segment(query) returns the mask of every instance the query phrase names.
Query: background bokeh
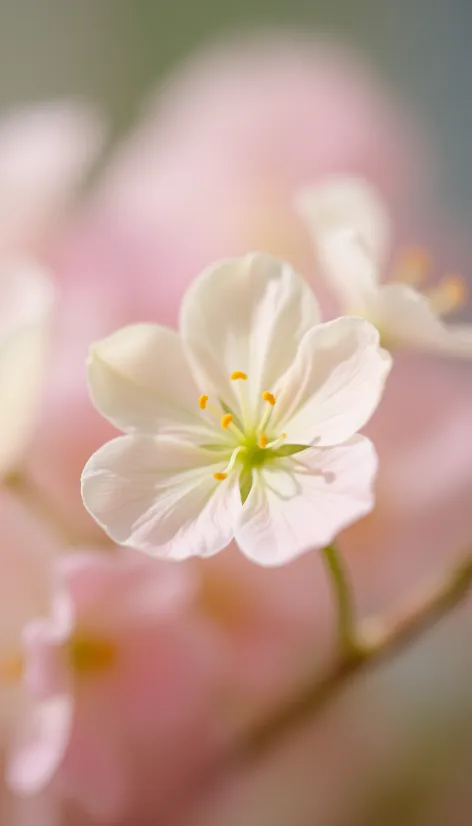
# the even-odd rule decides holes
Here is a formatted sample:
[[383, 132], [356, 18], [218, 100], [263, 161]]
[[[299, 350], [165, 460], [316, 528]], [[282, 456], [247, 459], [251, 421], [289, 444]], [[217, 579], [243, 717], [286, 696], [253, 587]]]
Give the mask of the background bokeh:
[[183, 56], [215, 35], [239, 28], [268, 25], [301, 26], [337, 34], [360, 48], [377, 69], [418, 112], [431, 131], [443, 161], [442, 197], [472, 210], [472, 167], [470, 163], [470, 134], [472, 127], [472, 97], [470, 93], [472, 8], [468, 0], [398, 0], [240, 0], [228, 3], [217, 0], [86, 0], [0, 0], [0, 105], [64, 94], [84, 95], [101, 103], [112, 116], [116, 131], [124, 129], [138, 109], [143, 95], [154, 88], [157, 79]]

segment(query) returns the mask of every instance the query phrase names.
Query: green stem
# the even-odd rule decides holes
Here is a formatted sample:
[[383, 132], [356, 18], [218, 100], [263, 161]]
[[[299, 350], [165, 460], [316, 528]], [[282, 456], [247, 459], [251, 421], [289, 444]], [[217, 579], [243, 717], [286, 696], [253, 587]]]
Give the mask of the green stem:
[[331, 544], [322, 550], [322, 555], [330, 578], [336, 605], [338, 626], [338, 637], [341, 650], [347, 654], [355, 654], [358, 649], [353, 598], [351, 584], [341, 556], [335, 545]]
[[271, 714], [246, 735], [241, 745], [239, 757], [254, 757], [272, 745], [281, 736], [298, 724], [311, 718], [356, 674], [365, 671], [380, 661], [393, 656], [432, 627], [465, 599], [472, 587], [472, 555], [455, 564], [450, 571], [438, 581], [429, 583], [410, 595], [392, 615], [382, 618], [370, 618], [360, 623], [356, 647], [350, 650], [340, 651], [330, 670], [321, 680], [315, 679], [307, 684], [291, 701]]

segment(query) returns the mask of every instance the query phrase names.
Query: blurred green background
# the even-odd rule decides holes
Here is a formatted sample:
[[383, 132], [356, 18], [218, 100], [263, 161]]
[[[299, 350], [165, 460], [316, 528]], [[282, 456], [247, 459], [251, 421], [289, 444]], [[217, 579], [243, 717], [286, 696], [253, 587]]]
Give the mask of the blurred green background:
[[406, 101], [412, 105], [429, 127], [442, 159], [446, 192], [451, 201], [472, 208], [472, 172], [469, 161], [469, 137], [472, 127], [471, 54], [472, 4], [469, 0], [287, 0], [123, 0], [0, 0], [0, 106], [65, 94], [80, 94], [101, 103], [110, 114], [117, 132], [126, 126], [139, 109], [140, 101], [162, 75], [181, 58], [216, 34], [257, 25], [290, 25], [338, 34], [359, 47]]

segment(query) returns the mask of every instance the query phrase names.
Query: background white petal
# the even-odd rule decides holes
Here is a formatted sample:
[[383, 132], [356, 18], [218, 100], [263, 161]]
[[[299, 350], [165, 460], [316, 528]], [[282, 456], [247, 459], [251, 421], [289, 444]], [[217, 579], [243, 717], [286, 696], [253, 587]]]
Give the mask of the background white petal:
[[344, 442], [365, 425], [379, 403], [387, 376], [391, 367], [391, 356], [380, 348], [378, 331], [370, 322], [357, 318], [344, 317], [318, 326], [307, 333], [301, 344], [295, 361], [276, 389], [277, 403], [274, 409], [273, 429], [286, 431], [288, 442], [326, 446]]
[[314, 294], [304, 280], [294, 272], [288, 264], [261, 253], [255, 253], [242, 258], [222, 262], [204, 272], [186, 293], [181, 307], [181, 332], [203, 392], [215, 392], [229, 403], [237, 404], [237, 398], [228, 376], [237, 369], [248, 373], [247, 392], [255, 404], [263, 390], [271, 390], [278, 377], [282, 375], [294, 358], [304, 333], [319, 321], [319, 310]]
[[183, 559], [192, 555], [207, 556], [223, 549], [232, 540], [237, 515], [241, 507], [240, 495], [235, 474], [221, 483], [213, 479], [214, 471], [222, 471], [226, 462], [216, 462], [210, 452], [193, 445], [176, 441], [146, 437], [125, 436], [111, 441], [94, 454], [85, 467], [82, 477], [82, 493], [85, 506], [100, 525], [117, 543], [130, 546], [160, 557]]
[[375, 307], [375, 321], [387, 346], [410, 346], [420, 350], [431, 351], [468, 358], [472, 358], [472, 325], [458, 324], [446, 325], [431, 307], [427, 297], [408, 285], [391, 283], [380, 289]]
[[310, 549], [319, 549], [330, 543], [343, 528], [370, 512], [374, 504], [373, 483], [377, 467], [377, 459], [372, 442], [358, 434], [345, 444], [333, 448], [308, 450], [296, 456], [298, 461], [293, 464], [285, 460], [285, 470], [269, 466], [261, 469], [241, 513], [236, 532], [236, 541], [245, 555], [262, 565], [281, 565]]
[[304, 187], [296, 193], [295, 203], [297, 210], [306, 223], [313, 236], [315, 246], [322, 235], [345, 228], [351, 229], [361, 240], [364, 246], [377, 264], [384, 264], [390, 243], [390, 222], [388, 214], [383, 204], [372, 187], [363, 178], [333, 176], [312, 187]]
[[15, 109], [5, 115], [0, 122], [0, 253], [17, 252], [41, 241], [45, 233], [51, 230], [63, 216], [66, 207], [103, 143], [104, 129], [101, 120], [91, 108], [72, 100], [59, 100]]
[[192, 426], [205, 430], [207, 425], [199, 414], [198, 399], [200, 394], [190, 372], [179, 335], [174, 330], [150, 324], [137, 324], [123, 328], [92, 346], [88, 362], [88, 380], [92, 401], [99, 411], [117, 427], [126, 432], [138, 431], [150, 434], [162, 433], [171, 436], [187, 433]]
[[52, 283], [47, 274], [33, 263], [24, 261], [12, 261], [3, 264], [0, 270], [0, 386], [1, 390], [0, 419], [0, 477], [13, 469], [25, 450], [34, 424], [41, 390], [49, 340], [50, 323], [54, 296]]
[[317, 246], [318, 257], [321, 273], [339, 301], [342, 313], [365, 316], [369, 314], [369, 308], [376, 299], [379, 287], [378, 282], [379, 274], [377, 265], [360, 238], [352, 228], [343, 228], [321, 236]]

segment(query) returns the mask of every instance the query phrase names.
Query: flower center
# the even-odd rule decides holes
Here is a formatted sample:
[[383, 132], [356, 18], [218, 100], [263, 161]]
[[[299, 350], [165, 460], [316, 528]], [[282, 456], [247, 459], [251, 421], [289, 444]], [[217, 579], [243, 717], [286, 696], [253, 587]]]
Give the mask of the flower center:
[[101, 673], [108, 670], [114, 663], [116, 659], [116, 649], [114, 645], [107, 640], [85, 635], [77, 635], [72, 638], [69, 643], [68, 650], [70, 661], [76, 674], [82, 675], [96, 673]]
[[[441, 279], [437, 285], [423, 290], [430, 303], [431, 308], [439, 315], [446, 315], [458, 309], [465, 303], [467, 296], [467, 287], [464, 279], [456, 275], [447, 275]], [[431, 259], [427, 250], [420, 247], [411, 247], [403, 251], [395, 264], [393, 272], [393, 280], [400, 281], [418, 288], [428, 280], [431, 269]]]
[[250, 416], [244, 384], [248, 379], [247, 373], [237, 370], [229, 375], [231, 381], [238, 382], [240, 409], [239, 413], [235, 412], [224, 401], [220, 400], [221, 412], [209, 402], [209, 396], [205, 394], [201, 395], [198, 402], [201, 411], [209, 412], [221, 429], [227, 433], [229, 439], [224, 443], [204, 446], [213, 451], [219, 451], [229, 457], [225, 468], [212, 474], [215, 481], [224, 482], [233, 471], [239, 474], [241, 496], [244, 503], [252, 486], [252, 474], [253, 470], [275, 460], [292, 455], [308, 448], [308, 445], [286, 444], [286, 433], [275, 434], [271, 426], [271, 419], [276, 403], [275, 395], [269, 390], [263, 391], [260, 398], [263, 404], [259, 419], [254, 422], [254, 417]]

